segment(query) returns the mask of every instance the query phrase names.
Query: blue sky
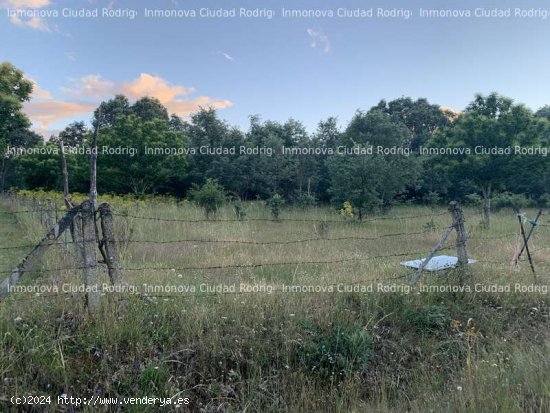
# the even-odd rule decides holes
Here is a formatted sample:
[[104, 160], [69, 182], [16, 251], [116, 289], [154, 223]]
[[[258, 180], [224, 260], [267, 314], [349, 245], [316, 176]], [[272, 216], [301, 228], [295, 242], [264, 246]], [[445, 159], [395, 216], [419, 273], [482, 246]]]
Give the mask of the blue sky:
[[[550, 4], [544, 1], [475, 0], [443, 1], [380, 0], [372, 1], [339, 0], [211, 1], [160, 0], [154, 1], [132, 0], [0, 0], [0, 59], [12, 62], [37, 83], [37, 93], [26, 109], [38, 130], [49, 133], [76, 119], [89, 120], [91, 108], [116, 93], [125, 93], [133, 100], [141, 94], [156, 95], [171, 110], [185, 117], [200, 105], [218, 107], [221, 118], [246, 129], [249, 115], [258, 114], [263, 118], [283, 121], [291, 117], [301, 121], [312, 131], [320, 119], [336, 115], [344, 125], [357, 109], [367, 109], [383, 98], [390, 100], [401, 96], [426, 97], [432, 102], [459, 110], [471, 101], [475, 93], [500, 92], [534, 109], [550, 102], [549, 48], [550, 18], [419, 18], [419, 9], [483, 9], [545, 8], [550, 14]], [[271, 9], [277, 14], [270, 20], [263, 18], [144, 18], [145, 7], [152, 9], [248, 8]], [[282, 18], [281, 9], [332, 9], [340, 8], [409, 9], [413, 14], [411, 18]], [[135, 9], [139, 15], [135, 18], [21, 18], [8, 16], [8, 10], [19, 7], [31, 7], [36, 11], [71, 9]]]

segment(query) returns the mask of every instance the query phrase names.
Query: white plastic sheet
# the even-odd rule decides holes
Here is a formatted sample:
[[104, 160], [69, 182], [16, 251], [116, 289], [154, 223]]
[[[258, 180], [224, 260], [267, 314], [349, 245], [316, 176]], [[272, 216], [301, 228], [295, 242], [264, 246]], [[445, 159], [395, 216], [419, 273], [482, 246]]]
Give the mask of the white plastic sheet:
[[[458, 258], [454, 256], [449, 256], [443, 255], [441, 256], [435, 256], [428, 262], [424, 268], [424, 270], [429, 271], [438, 271], [447, 269], [455, 267], [458, 261]], [[401, 262], [402, 266], [418, 269], [422, 263], [426, 258]], [[477, 261], [469, 258], [468, 262], [469, 266]]]

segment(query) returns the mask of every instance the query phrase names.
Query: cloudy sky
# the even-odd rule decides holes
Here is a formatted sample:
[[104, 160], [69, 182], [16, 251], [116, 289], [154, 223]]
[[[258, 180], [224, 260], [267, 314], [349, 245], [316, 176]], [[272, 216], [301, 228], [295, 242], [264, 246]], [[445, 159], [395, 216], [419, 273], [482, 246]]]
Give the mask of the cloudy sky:
[[[329, 116], [337, 116], [343, 124], [359, 109], [367, 109], [383, 98], [390, 99], [402, 96], [423, 97], [447, 107], [462, 109], [476, 93], [499, 91], [534, 109], [550, 102], [549, 48], [550, 17], [494, 17], [420, 18], [420, 9], [473, 10], [477, 7], [510, 9], [550, 8], [544, 0], [459, 0], [455, 1], [365, 0], [196, 0], [0, 0], [0, 61], [9, 61], [24, 71], [36, 84], [33, 99], [25, 107], [36, 129], [46, 134], [60, 129], [73, 120], [88, 120], [98, 103], [121, 92], [133, 100], [145, 95], [155, 96], [173, 112], [185, 117], [201, 106], [213, 106], [231, 123], [246, 128], [249, 115], [258, 114], [263, 118], [283, 121], [291, 117], [302, 121], [311, 131], [319, 121]], [[275, 13], [274, 18], [146, 18], [143, 9], [198, 10], [205, 8], [270, 9]], [[354, 9], [408, 9], [413, 15], [409, 18], [283, 18], [282, 9], [320, 9], [337, 11], [339, 7]], [[67, 8], [99, 11], [100, 17], [80, 18], [47, 15]], [[101, 17], [103, 7], [109, 10], [131, 9], [139, 13], [134, 19]], [[43, 14], [34, 17], [13, 15], [13, 9], [26, 8]]]

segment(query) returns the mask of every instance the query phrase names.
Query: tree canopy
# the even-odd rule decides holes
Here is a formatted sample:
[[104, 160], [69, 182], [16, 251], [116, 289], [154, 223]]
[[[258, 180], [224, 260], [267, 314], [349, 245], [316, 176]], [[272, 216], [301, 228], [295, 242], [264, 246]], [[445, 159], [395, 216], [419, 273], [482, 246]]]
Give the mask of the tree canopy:
[[[367, 211], [383, 211], [399, 201], [467, 200], [479, 195], [484, 200], [485, 218], [489, 218], [491, 198], [505, 192], [517, 194], [540, 204], [550, 202], [550, 167], [547, 152], [550, 146], [550, 106], [544, 106], [534, 113], [524, 106], [496, 93], [475, 96], [462, 112], [448, 110], [423, 98], [402, 97], [391, 101], [382, 100], [368, 111], [359, 110], [343, 128], [334, 116], [322, 121], [313, 133], [309, 133], [301, 122], [292, 118], [284, 122], [265, 120], [252, 115], [247, 130], [232, 127], [212, 108], [202, 108], [185, 120], [169, 112], [157, 98], [145, 96], [132, 103], [126, 96], [119, 95], [100, 103], [93, 115], [90, 128], [84, 121], [73, 122], [47, 142], [30, 130], [30, 122], [23, 112], [23, 103], [30, 99], [33, 85], [22, 72], [8, 63], [0, 65], [0, 146], [59, 148], [61, 140], [69, 149], [78, 148], [85, 150], [67, 153], [72, 190], [85, 192], [89, 186], [88, 168], [89, 152], [93, 127], [99, 126], [98, 155], [98, 188], [100, 192], [144, 194], [159, 193], [190, 197], [200, 186], [210, 190], [213, 184], [231, 198], [271, 200], [281, 198], [281, 202], [306, 206], [319, 202], [330, 202], [339, 210], [346, 201], [360, 219]], [[61, 189], [60, 154], [53, 151], [46, 154], [34, 154], [17, 157], [3, 156], [0, 183], [7, 187]], [[452, 151], [442, 154], [422, 151], [440, 148]]]

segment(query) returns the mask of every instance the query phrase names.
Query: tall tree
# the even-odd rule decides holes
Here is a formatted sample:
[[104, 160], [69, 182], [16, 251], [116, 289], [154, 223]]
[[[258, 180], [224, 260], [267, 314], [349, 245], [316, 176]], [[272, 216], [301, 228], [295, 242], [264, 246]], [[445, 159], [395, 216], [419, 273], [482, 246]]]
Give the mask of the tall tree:
[[[6, 61], [0, 65], [0, 154], [4, 155], [8, 146], [15, 147], [27, 147], [32, 146], [40, 142], [41, 138], [36, 134], [29, 131], [30, 121], [23, 112], [23, 103], [30, 99], [33, 88], [32, 82], [25, 78], [23, 72]], [[10, 169], [11, 159], [3, 155], [0, 167], [0, 192], [4, 190], [7, 175]]]
[[306, 138], [305, 131], [298, 122], [291, 120], [283, 124], [272, 121], [262, 122], [259, 117], [253, 116], [250, 123], [250, 127], [246, 135], [246, 146], [252, 150], [256, 148], [268, 148], [272, 151], [270, 155], [251, 155], [247, 157], [249, 172], [250, 194], [266, 199], [276, 193], [285, 195], [288, 199], [294, 197], [299, 190], [297, 183], [296, 172], [297, 158], [292, 156], [283, 155], [283, 146], [292, 147], [299, 141]]
[[[158, 119], [150, 121], [145, 121], [132, 114], [118, 118], [115, 127], [103, 128], [98, 141], [98, 148], [106, 146], [115, 149], [114, 153], [103, 153], [98, 156], [98, 190], [105, 192], [126, 193], [130, 192], [136, 195], [143, 195], [149, 193], [167, 193], [171, 192], [178, 195], [182, 194], [187, 162], [186, 155], [171, 150], [185, 147], [185, 137], [179, 132], [169, 131], [168, 123]], [[137, 152], [116, 152], [118, 148], [128, 148]]]
[[542, 118], [544, 118], [550, 121], [550, 105], [546, 105], [541, 108], [535, 113], [535, 116]]
[[58, 136], [55, 136], [50, 139], [51, 142], [58, 144], [63, 141], [64, 145], [74, 147], [83, 145], [88, 134], [88, 130], [84, 122], [80, 121], [78, 122], [74, 122], [67, 126], [64, 130], [60, 132]]
[[411, 156], [387, 153], [378, 153], [376, 148], [389, 149], [407, 146], [408, 134], [406, 127], [399, 121], [380, 110], [372, 110], [367, 113], [357, 112], [340, 139], [339, 144], [349, 150], [366, 151], [373, 147], [372, 154], [367, 152], [363, 153], [344, 155], [335, 155], [329, 161], [329, 168], [331, 176], [331, 192], [333, 204], [340, 207], [344, 201], [350, 201], [358, 215], [359, 219], [363, 218], [364, 213], [371, 210], [382, 210], [391, 206], [397, 195], [405, 191], [408, 185], [413, 185], [419, 174], [419, 165], [417, 159]]
[[126, 96], [120, 94], [105, 102], [102, 102], [98, 108], [94, 112], [93, 126], [95, 126], [98, 121], [100, 122], [100, 128], [107, 127], [111, 127], [115, 126], [117, 119], [130, 113], [130, 104]]
[[144, 121], [161, 120], [167, 122], [169, 121], [169, 117], [167, 109], [165, 108], [157, 98], [151, 97], [142, 97], [133, 104], [130, 108], [130, 112], [134, 114]]
[[516, 145], [526, 145], [534, 138], [528, 134], [534, 115], [522, 105], [515, 105], [511, 99], [493, 93], [487, 96], [477, 95], [473, 102], [469, 104], [465, 112], [458, 120], [453, 129], [448, 129], [435, 135], [431, 142], [431, 146], [469, 149], [470, 153], [465, 152], [456, 156], [439, 156], [437, 162], [445, 166], [445, 170], [454, 183], [468, 182], [481, 193], [484, 201], [484, 220], [487, 225], [490, 219], [491, 199], [494, 190], [503, 188], [509, 176], [515, 172], [511, 168], [512, 155], [500, 154], [494, 154], [490, 152], [496, 148], [504, 149]]
[[389, 102], [382, 100], [373, 108], [383, 111], [388, 114], [403, 122], [409, 131], [408, 144], [411, 148], [416, 149], [424, 144], [438, 129], [446, 127], [450, 125], [449, 119], [439, 105], [430, 104], [426, 98], [421, 98], [414, 101], [409, 97], [402, 97]]
[[[213, 148], [220, 147], [227, 137], [229, 126], [219, 118], [216, 111], [211, 108], [201, 108], [199, 111], [191, 116], [190, 122], [185, 124], [184, 131], [185, 135], [189, 138], [189, 146], [199, 151], [201, 147], [206, 148], [206, 147]], [[213, 160], [218, 157], [197, 154], [190, 159], [188, 180], [191, 187], [191, 183], [202, 185], [207, 178], [217, 179], [221, 178], [216, 173], [211, 170]], [[219, 182], [225, 183], [223, 179]], [[217, 166], [213, 168], [217, 171]]]
[[[317, 129], [313, 137], [313, 145], [322, 149], [330, 149], [334, 150], [341, 136], [341, 132], [338, 127], [338, 123], [336, 117], [331, 117], [323, 121], [319, 122]], [[326, 153], [321, 155], [318, 158], [317, 180], [316, 191], [320, 200], [327, 203], [330, 199], [330, 174], [328, 166], [329, 155]]]

